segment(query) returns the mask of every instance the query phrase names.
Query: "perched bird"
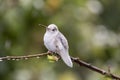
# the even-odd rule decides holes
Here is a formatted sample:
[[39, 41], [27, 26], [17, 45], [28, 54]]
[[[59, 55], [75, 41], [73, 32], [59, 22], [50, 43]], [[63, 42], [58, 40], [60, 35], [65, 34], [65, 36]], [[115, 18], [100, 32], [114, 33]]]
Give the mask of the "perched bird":
[[59, 54], [64, 62], [70, 67], [73, 67], [73, 64], [71, 59], [69, 55], [69, 51], [67, 50], [69, 50], [68, 41], [67, 40], [61, 32], [60, 32], [55, 24], [51, 24], [47, 27], [46, 28], [46, 32], [44, 36], [44, 44], [49, 51], [52, 52]]

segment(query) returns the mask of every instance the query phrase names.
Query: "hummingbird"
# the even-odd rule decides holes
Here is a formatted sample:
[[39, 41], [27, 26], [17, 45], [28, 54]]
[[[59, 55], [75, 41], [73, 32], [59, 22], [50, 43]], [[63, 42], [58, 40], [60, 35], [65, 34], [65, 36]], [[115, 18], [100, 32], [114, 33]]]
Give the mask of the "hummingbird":
[[64, 35], [59, 31], [58, 27], [54, 24], [51, 24], [46, 27], [46, 31], [44, 35], [44, 43], [45, 47], [49, 50], [48, 51], [56, 53], [59, 55], [60, 55], [60, 56], [67, 66], [72, 67], [73, 67], [73, 64], [71, 59], [69, 55], [69, 47], [68, 42]]

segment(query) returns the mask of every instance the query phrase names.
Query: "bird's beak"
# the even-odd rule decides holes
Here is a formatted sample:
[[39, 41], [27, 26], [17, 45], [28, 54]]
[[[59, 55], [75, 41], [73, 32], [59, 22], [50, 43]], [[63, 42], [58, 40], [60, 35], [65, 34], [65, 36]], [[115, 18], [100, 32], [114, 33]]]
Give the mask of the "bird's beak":
[[39, 24], [39, 26], [46, 28], [47, 32], [48, 31], [51, 29], [49, 28], [45, 25]]
[[39, 25], [39, 26], [47, 28], [47, 26], [40, 24]]

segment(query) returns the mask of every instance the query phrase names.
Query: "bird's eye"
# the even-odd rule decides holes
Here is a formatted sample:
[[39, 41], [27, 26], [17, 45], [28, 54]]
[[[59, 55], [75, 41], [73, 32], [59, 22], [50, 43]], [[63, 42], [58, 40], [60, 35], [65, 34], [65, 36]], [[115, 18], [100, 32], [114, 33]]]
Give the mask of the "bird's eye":
[[57, 29], [52, 29], [52, 31], [55, 31]]

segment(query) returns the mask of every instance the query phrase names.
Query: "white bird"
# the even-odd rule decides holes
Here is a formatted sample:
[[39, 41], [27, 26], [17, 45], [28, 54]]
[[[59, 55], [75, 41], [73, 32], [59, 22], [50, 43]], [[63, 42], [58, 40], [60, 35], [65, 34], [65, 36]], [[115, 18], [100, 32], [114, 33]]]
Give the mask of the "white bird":
[[44, 44], [49, 51], [54, 52], [60, 55], [62, 59], [69, 67], [73, 67], [73, 64], [71, 58], [70, 59], [68, 48], [69, 50], [68, 41], [67, 40], [61, 32], [60, 32], [55, 24], [51, 24], [47, 27], [46, 28], [46, 32], [44, 36]]

